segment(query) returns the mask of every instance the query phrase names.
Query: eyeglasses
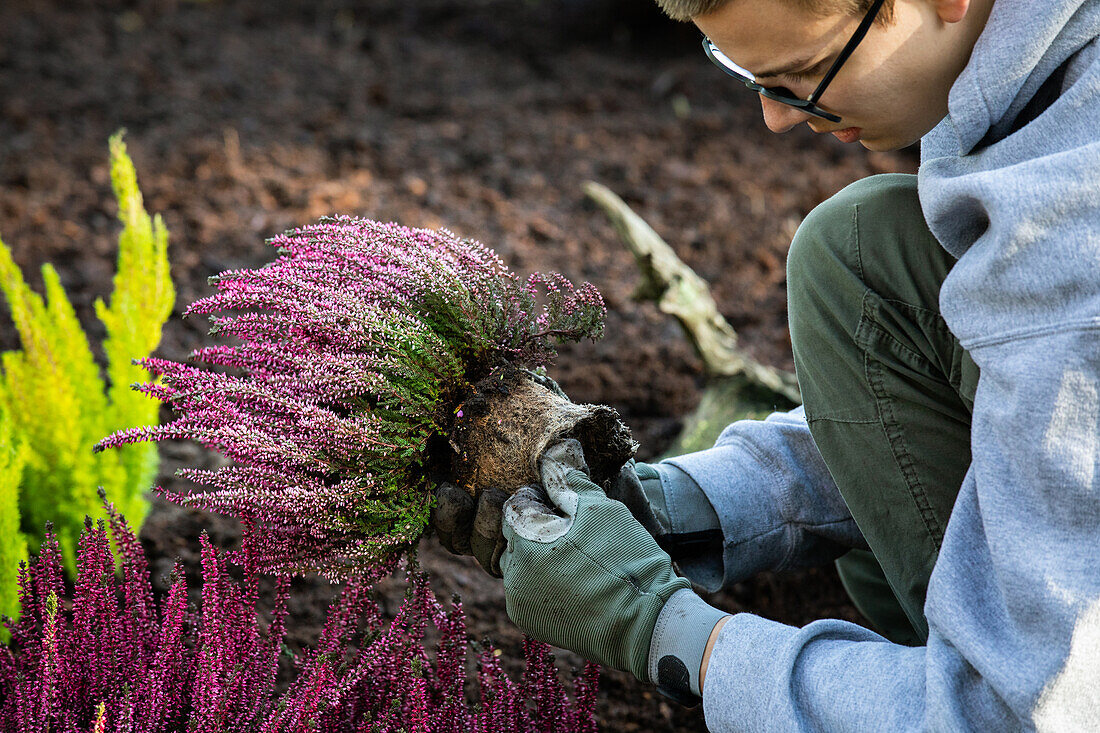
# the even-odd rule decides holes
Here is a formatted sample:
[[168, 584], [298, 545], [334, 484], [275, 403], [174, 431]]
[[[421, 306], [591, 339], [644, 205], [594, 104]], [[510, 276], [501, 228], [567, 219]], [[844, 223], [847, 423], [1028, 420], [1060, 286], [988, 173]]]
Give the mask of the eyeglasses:
[[818, 101], [828, 86], [868, 32], [885, 0], [875, 0], [852, 36], [811, 95], [803, 100], [785, 87], [765, 87], [757, 83], [754, 75], [734, 63], [708, 38], [704, 37], [702, 43], [705, 52], [710, 60], [727, 74], [741, 82], [750, 89], [771, 100], [797, 108], [804, 112], [835, 123], [841, 121], [841, 117], [826, 111], [817, 106]]

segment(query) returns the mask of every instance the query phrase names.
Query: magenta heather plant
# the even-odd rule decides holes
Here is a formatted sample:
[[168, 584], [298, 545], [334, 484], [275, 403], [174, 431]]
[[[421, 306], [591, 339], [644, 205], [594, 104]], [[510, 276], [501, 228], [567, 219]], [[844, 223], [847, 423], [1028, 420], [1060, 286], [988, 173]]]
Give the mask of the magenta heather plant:
[[123, 431], [102, 440], [97, 449], [150, 440], [193, 439], [237, 462], [215, 471], [187, 470], [180, 472], [208, 490], [170, 498], [189, 505], [254, 519], [263, 529], [257, 562], [272, 573], [318, 571], [336, 580], [391, 559], [416, 541], [425, 530], [430, 504], [430, 479], [474, 384], [505, 364], [531, 369], [545, 366], [554, 356], [553, 341], [599, 337], [607, 311], [597, 290], [588, 282], [577, 289], [560, 274], [534, 274], [522, 283], [490, 248], [454, 234], [339, 217], [271, 239], [281, 256], [261, 269], [226, 272], [215, 278], [219, 291], [192, 304], [186, 313], [210, 315], [214, 332], [237, 338], [238, 343], [197, 349], [189, 365], [154, 358], [141, 361], [160, 380], [137, 388], [169, 404], [179, 417], [168, 424]]
[[[234, 558], [244, 570], [241, 583], [230, 580], [225, 559], [202, 537], [203, 579], [201, 610], [188, 609], [186, 582], [179, 571], [161, 603], [154, 600], [144, 553], [123, 519], [109, 507], [110, 527], [88, 525], [78, 545], [78, 576], [71, 600], [66, 600], [57, 540], [50, 535], [38, 558], [21, 572], [22, 618], [9, 623], [12, 642], [0, 650], [0, 730], [24, 733], [102, 733], [344, 731], [386, 733], [588, 733], [596, 730], [593, 715], [599, 670], [591, 663], [575, 678], [572, 698], [564, 691], [548, 647], [532, 640], [525, 641], [527, 668], [522, 682], [513, 682], [503, 671], [491, 646], [477, 653], [476, 699], [471, 705], [465, 691], [471, 654], [461, 603], [456, 600], [448, 611], [437, 601], [424, 575], [412, 568], [406, 598], [395, 619], [387, 625], [369, 593], [370, 575], [353, 579], [334, 604], [316, 647], [295, 659], [296, 675], [286, 692], [275, 694], [275, 683], [285, 629], [289, 579], [279, 579], [266, 630], [258, 619], [258, 567], [254, 544], [248, 540]], [[121, 576], [116, 575], [108, 537], [113, 535], [123, 562]], [[426, 637], [430, 630], [440, 638], [432, 654], [426, 649]]]

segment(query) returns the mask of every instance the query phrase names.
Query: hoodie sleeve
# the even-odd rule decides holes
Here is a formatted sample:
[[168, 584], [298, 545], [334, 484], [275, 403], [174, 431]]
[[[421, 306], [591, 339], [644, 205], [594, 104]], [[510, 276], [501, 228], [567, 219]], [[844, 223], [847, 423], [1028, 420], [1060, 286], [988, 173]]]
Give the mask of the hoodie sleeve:
[[818, 621], [799, 630], [743, 613], [726, 623], [714, 648], [703, 692], [706, 720], [712, 731], [1100, 730], [1100, 173], [1100, 66], [1093, 46], [1056, 103], [1021, 131], [973, 156], [926, 160], [921, 171], [922, 204], [935, 234], [962, 255], [941, 289], [941, 309], [948, 323], [980, 368], [972, 425], [972, 463], [961, 488], [928, 589], [925, 609], [930, 631], [926, 647], [899, 647], [864, 629], [836, 620]]
[[[717, 571], [682, 565], [687, 576], [711, 592], [765, 570], [778, 570], [830, 562], [852, 548], [866, 549], [866, 544], [816, 448], [801, 407], [789, 412], [775, 412], [764, 420], [742, 420], [729, 425], [710, 449], [666, 460], [656, 466], [665, 484], [666, 501], [673, 510], [679, 494], [702, 490], [718, 515], [723, 537], [722, 568]], [[666, 474], [681, 480], [664, 480]], [[668, 465], [680, 471], [667, 471]]]

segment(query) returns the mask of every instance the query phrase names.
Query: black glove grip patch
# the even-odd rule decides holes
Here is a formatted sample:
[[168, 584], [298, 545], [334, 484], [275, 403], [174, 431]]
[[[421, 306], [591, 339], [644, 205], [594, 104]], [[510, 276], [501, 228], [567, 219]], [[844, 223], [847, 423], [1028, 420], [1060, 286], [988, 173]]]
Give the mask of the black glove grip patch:
[[690, 674], [685, 663], [677, 657], [670, 655], [666, 655], [659, 660], [657, 665], [658, 677], [656, 681], [658, 686], [658, 692], [672, 700], [688, 707], [695, 707], [702, 701], [699, 697], [691, 692]]

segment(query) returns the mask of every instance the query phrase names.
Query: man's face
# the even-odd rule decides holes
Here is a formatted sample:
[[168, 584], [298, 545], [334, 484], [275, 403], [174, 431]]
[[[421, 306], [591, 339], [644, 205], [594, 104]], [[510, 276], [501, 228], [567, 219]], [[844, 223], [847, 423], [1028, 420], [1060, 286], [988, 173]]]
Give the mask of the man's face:
[[[949, 89], [966, 64], [994, 0], [895, 0], [893, 21], [889, 25], [875, 24], [819, 100], [818, 106], [843, 118], [838, 124], [806, 114], [797, 109], [760, 96], [766, 125], [774, 132], [784, 132], [805, 121], [815, 132], [834, 133], [844, 142], [858, 141], [869, 150], [894, 150], [916, 142], [946, 115]], [[784, 86], [802, 98], [808, 98], [855, 30], [862, 18], [843, 14], [823, 17], [810, 13], [789, 0], [733, 0], [717, 11], [692, 19], [705, 35], [738, 65], [752, 72], [763, 86]]]

